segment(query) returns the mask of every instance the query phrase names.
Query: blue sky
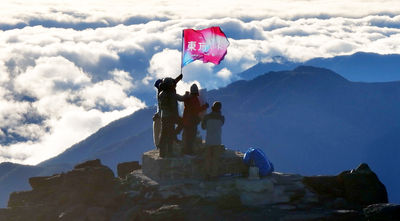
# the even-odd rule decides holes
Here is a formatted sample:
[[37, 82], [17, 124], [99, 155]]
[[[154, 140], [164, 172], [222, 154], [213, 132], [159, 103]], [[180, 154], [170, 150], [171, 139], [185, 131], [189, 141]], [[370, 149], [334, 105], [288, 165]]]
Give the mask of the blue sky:
[[193, 2], [185, 1], [100, 1], [51, 0], [23, 1], [2, 1], [0, 28], [0, 162], [7, 161], [29, 164], [35, 164], [60, 153], [73, 144], [83, 139], [111, 121], [132, 113], [138, 109], [152, 104], [147, 97], [154, 94], [152, 83], [156, 78], [178, 75], [180, 66], [181, 31], [186, 28], [202, 29], [212, 26], [220, 26], [228, 37], [231, 43], [224, 61], [218, 66], [196, 62], [185, 67], [183, 81], [177, 90], [182, 93], [195, 81], [203, 88], [211, 89], [223, 86], [237, 79], [236, 74], [259, 62], [268, 62], [275, 56], [283, 56], [295, 61], [302, 61], [315, 57], [329, 57], [362, 51], [382, 53], [400, 53], [400, 1], [361, 1], [284, 1], [238, 1], [234, 0]]

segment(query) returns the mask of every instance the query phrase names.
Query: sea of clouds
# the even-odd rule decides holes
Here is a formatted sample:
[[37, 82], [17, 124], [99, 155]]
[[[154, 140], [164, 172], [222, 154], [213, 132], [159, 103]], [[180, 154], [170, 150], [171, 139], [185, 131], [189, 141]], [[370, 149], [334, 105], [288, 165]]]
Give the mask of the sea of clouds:
[[146, 106], [155, 105], [153, 82], [159, 78], [178, 75], [180, 71], [181, 41], [182, 30], [186, 28], [200, 29], [219, 25], [229, 38], [230, 46], [224, 61], [218, 66], [196, 62], [184, 67], [184, 81], [178, 85], [178, 93], [184, 93], [194, 81], [203, 88], [212, 89], [223, 86], [237, 79], [237, 74], [257, 63], [271, 61], [274, 56], [283, 56], [290, 60], [301, 61], [316, 57], [329, 57], [362, 51], [382, 53], [400, 53], [400, 2], [395, 0], [347, 1], [291, 1], [287, 0], [271, 1], [195, 1], [139, 1], [73, 0], [69, 1], [57, 0], [19, 1], [7, 0], [2, 3], [0, 26], [0, 162], [7, 161], [28, 164], [36, 164], [60, 153], [73, 144], [83, 139], [110, 122]]

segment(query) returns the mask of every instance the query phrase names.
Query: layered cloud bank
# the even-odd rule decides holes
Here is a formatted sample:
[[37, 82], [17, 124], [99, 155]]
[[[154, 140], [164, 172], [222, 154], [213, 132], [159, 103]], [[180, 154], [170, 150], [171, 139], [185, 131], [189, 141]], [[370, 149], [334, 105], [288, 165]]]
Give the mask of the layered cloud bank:
[[177, 75], [180, 71], [181, 32], [185, 28], [202, 29], [211, 26], [220, 26], [229, 38], [231, 44], [225, 59], [220, 66], [195, 62], [184, 68], [184, 80], [177, 88], [182, 93], [187, 90], [192, 82], [197, 82], [203, 88], [211, 89], [226, 85], [237, 78], [236, 74], [259, 62], [271, 61], [274, 56], [282, 56], [295, 61], [302, 61], [315, 57], [327, 57], [363, 51], [382, 53], [400, 53], [400, 3], [396, 1], [250, 1], [243, 2], [233, 1], [203, 1], [189, 4], [185, 1], [49, 1], [8, 1], [2, 4], [0, 27], [0, 162], [7, 161], [34, 164], [58, 154], [73, 144], [81, 140], [109, 122], [131, 113], [147, 105], [153, 105], [155, 99], [150, 99], [154, 94], [152, 83], [158, 78]]

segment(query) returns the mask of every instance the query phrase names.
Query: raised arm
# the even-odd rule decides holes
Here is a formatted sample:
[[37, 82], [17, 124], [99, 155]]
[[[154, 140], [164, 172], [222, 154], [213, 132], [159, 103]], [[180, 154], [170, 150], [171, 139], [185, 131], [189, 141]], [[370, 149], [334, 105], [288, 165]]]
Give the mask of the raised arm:
[[183, 102], [191, 95], [189, 94], [191, 93], [187, 92], [183, 95], [176, 94], [176, 99], [179, 101]]
[[175, 77], [174, 81], [176, 85], [183, 77], [183, 74], [180, 74], [176, 79]]

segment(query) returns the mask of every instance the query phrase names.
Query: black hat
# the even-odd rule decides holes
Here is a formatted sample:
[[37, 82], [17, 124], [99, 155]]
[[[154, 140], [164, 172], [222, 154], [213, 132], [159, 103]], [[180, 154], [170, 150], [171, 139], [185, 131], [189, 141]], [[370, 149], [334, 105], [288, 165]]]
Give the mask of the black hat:
[[221, 109], [222, 105], [220, 101], [215, 101], [213, 104], [211, 109], [213, 110], [211, 111], [217, 112], [221, 111]]

